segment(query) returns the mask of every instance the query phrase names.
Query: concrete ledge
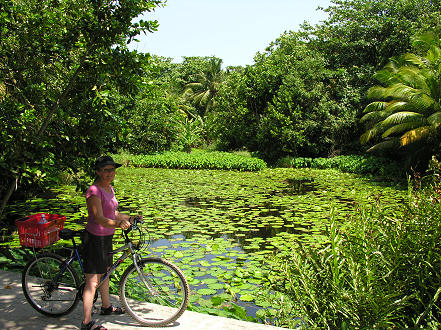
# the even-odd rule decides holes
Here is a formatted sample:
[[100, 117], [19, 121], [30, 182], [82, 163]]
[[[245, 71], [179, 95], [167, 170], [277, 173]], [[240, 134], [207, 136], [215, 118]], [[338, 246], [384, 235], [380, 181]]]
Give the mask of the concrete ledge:
[[[17, 273], [0, 270], [0, 312], [2, 316], [0, 320], [0, 329], [30, 329], [34, 330], [47, 329], [79, 329], [82, 319], [82, 306], [80, 302], [73, 312], [65, 316], [54, 318], [47, 317], [34, 310], [27, 302], [22, 292], [21, 283], [21, 274]], [[186, 311], [175, 323], [158, 329], [183, 330], [273, 330], [282, 328], [214, 316], [188, 311]], [[95, 320], [107, 328], [113, 330], [122, 329], [126, 330], [143, 328], [127, 315], [113, 316], [107, 316], [95, 315]], [[117, 298], [113, 297], [115, 304], [119, 305]]]

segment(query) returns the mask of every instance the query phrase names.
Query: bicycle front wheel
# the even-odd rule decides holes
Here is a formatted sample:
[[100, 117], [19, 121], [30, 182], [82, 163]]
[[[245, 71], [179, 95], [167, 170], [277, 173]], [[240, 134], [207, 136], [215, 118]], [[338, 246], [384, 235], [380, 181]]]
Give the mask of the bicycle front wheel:
[[142, 324], [153, 327], [161, 327], [171, 323], [180, 317], [187, 307], [189, 298], [189, 288], [188, 283], [181, 270], [171, 263], [165, 260], [158, 258], [146, 258], [139, 261], [140, 274], [133, 264], [125, 271], [121, 279], [119, 289], [121, 303], [127, 312], [133, 319]]
[[69, 264], [63, 273], [60, 272], [64, 260], [58, 255], [48, 253], [40, 255], [35, 259], [31, 260], [25, 267], [22, 273], [22, 288], [26, 299], [34, 309], [43, 314], [49, 316], [59, 316], [67, 314], [73, 310], [78, 302], [77, 295], [79, 284], [79, 279], [75, 270]]

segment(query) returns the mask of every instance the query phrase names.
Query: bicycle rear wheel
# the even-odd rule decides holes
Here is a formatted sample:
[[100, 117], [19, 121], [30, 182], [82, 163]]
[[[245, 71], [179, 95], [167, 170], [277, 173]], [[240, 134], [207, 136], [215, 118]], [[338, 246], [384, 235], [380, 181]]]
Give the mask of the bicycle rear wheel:
[[[26, 299], [34, 309], [43, 314], [49, 316], [59, 316], [67, 314], [73, 310], [78, 302], [77, 295], [79, 284], [79, 279], [75, 270], [69, 264], [63, 273], [59, 274], [63, 261], [61, 257], [55, 254], [48, 253], [39, 255], [36, 259], [31, 260], [25, 267], [22, 273], [22, 287], [24, 295]], [[56, 276], [60, 277], [56, 281]]]
[[127, 269], [122, 276], [119, 289], [121, 303], [127, 312], [133, 319], [142, 324], [153, 327], [161, 327], [171, 323], [180, 317], [187, 307], [189, 298], [189, 288], [188, 283], [181, 270], [171, 263], [165, 260], [158, 258], [145, 258], [138, 263], [141, 273], [140, 275], [133, 264]]

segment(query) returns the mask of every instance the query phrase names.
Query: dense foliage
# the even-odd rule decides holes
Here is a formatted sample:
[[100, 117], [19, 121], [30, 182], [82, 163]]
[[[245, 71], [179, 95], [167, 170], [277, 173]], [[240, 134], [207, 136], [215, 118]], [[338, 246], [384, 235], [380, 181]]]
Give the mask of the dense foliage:
[[407, 173], [400, 162], [385, 158], [372, 156], [354, 155], [349, 156], [338, 156], [330, 158], [313, 158], [299, 157], [295, 158], [287, 157], [281, 158], [276, 165], [282, 167], [303, 168], [332, 169], [337, 169], [343, 172], [353, 173], [365, 175], [372, 175], [386, 177], [398, 180], [406, 180]]
[[357, 141], [362, 132], [358, 119], [366, 103], [365, 97], [367, 89], [372, 86], [374, 72], [388, 62], [390, 57], [402, 54], [411, 49], [411, 37], [419, 31], [431, 30], [439, 33], [440, 2], [409, 0], [387, 1], [337, 0], [326, 11], [329, 16], [323, 23], [313, 27], [305, 23], [299, 32], [284, 34], [267, 48], [265, 52], [255, 56], [255, 64], [229, 75], [219, 94], [219, 114], [217, 130], [221, 146], [226, 149], [245, 147], [258, 152], [267, 160], [273, 160], [282, 156], [305, 157], [326, 157], [330, 155], [360, 152], [361, 148]]
[[291, 33], [279, 38], [272, 46], [267, 49], [267, 53], [256, 56], [256, 64], [248, 67], [242, 72], [233, 73], [225, 85], [223, 85], [219, 93], [217, 112], [217, 131], [224, 148], [231, 149], [246, 147], [251, 150], [257, 151], [266, 159], [272, 161], [284, 155], [316, 157], [331, 154], [341, 148], [343, 142], [340, 138], [348, 135], [344, 132], [354, 122], [356, 113], [350, 113], [346, 106], [336, 94], [343, 94], [342, 77], [336, 72], [326, 70], [326, 62], [319, 52], [312, 52], [297, 34]]
[[157, 22], [140, 21], [134, 24], [133, 19], [145, 11], [150, 11], [162, 3], [158, 0], [116, 1], [64, 1], [34, 0], [27, 1], [5, 0], [0, 5], [0, 56], [2, 60], [0, 66], [0, 120], [2, 127], [0, 135], [0, 193], [2, 197], [0, 212], [14, 190], [19, 187], [19, 192], [24, 192], [27, 185], [32, 185], [32, 190], [48, 184], [58, 171], [67, 170], [74, 174], [81, 168], [87, 167], [97, 155], [116, 146], [127, 130], [126, 121], [128, 111], [133, 108], [133, 97], [140, 88], [139, 79], [144, 73], [140, 64], [145, 57], [127, 50], [126, 43], [138, 34], [156, 29]]
[[140, 54], [127, 48], [127, 42], [134, 40], [139, 33], [156, 30], [157, 22], [137, 20], [137, 15], [163, 5], [161, 0], [111, 1], [24, 1], [8, 0], [1, 3], [0, 86], [0, 117], [2, 124], [0, 161], [2, 206], [16, 189], [15, 196], [49, 185], [59, 171], [67, 171], [79, 181], [78, 173], [87, 168], [98, 154], [124, 149], [135, 154], [169, 150], [189, 151], [193, 147], [214, 144], [221, 150], [248, 149], [271, 163], [282, 157], [326, 157], [364, 152], [358, 140], [364, 129], [359, 122], [363, 108], [367, 105], [366, 92], [374, 83], [373, 74], [392, 58], [412, 50], [411, 37], [421, 31], [431, 31], [438, 36], [440, 31], [440, 3], [427, 0], [368, 1], [356, 0], [334, 0], [329, 8], [324, 9], [329, 15], [325, 21], [315, 26], [304, 23], [297, 32], [285, 32], [263, 51], [256, 54], [253, 66], [221, 68], [222, 60], [215, 57], [184, 57], [182, 64], [172, 63], [171, 59]]
[[415, 39], [415, 44], [425, 49], [425, 56], [420, 56], [409, 53], [392, 59], [390, 63], [382, 70], [377, 72], [374, 77], [383, 85], [370, 88], [368, 96], [375, 100], [365, 108], [365, 115], [360, 119], [367, 123], [368, 129], [361, 137], [361, 143], [367, 143], [371, 140], [377, 143], [369, 149], [374, 151], [390, 149], [394, 152], [401, 149], [409, 154], [414, 164], [421, 163], [425, 166], [433, 154], [438, 154], [441, 141], [441, 81], [440, 77], [441, 67], [441, 41], [430, 32]]

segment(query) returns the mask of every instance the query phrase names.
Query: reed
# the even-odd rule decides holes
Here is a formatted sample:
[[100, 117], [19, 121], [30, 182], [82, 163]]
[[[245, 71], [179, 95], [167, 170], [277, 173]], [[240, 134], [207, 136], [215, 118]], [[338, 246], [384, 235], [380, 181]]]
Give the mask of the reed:
[[363, 206], [344, 224], [338, 223], [332, 211], [326, 241], [316, 245], [304, 245], [299, 241], [299, 248], [289, 255], [279, 255], [272, 263], [267, 295], [274, 309], [262, 317], [277, 325], [291, 328], [304, 326], [323, 329], [357, 329], [419, 327], [436, 329], [441, 326], [441, 317], [439, 296], [441, 292], [441, 184], [440, 177], [432, 175], [428, 184], [422, 184], [418, 179], [409, 183], [409, 190], [407, 206], [403, 216], [391, 216], [389, 212], [383, 212], [385, 208], [379, 199], [375, 205]]

